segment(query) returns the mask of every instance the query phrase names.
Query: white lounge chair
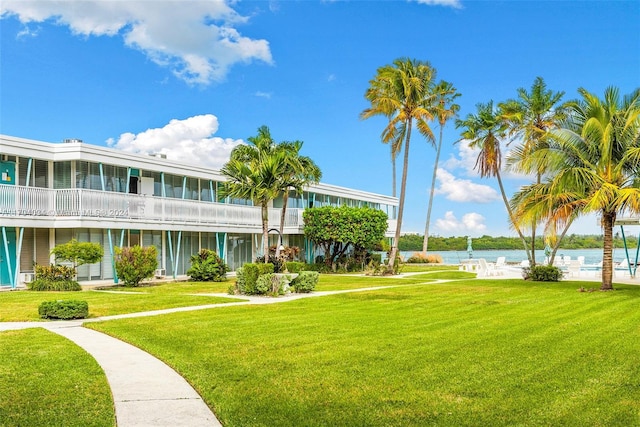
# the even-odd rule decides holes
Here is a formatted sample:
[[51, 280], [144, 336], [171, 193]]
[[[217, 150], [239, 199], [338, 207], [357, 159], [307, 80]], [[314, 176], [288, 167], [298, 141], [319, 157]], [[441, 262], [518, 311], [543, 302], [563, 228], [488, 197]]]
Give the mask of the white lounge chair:
[[478, 261], [479, 265], [478, 266], [478, 277], [485, 277], [497, 275], [496, 274], [495, 264], [488, 262], [483, 258], [479, 258]]
[[568, 266], [568, 276], [571, 277], [579, 277], [580, 275], [581, 264], [579, 260], [570, 260]]
[[498, 257], [495, 264], [496, 268], [498, 268], [506, 266], [506, 257], [502, 256]]
[[584, 265], [585, 261], [585, 256], [578, 256], [577, 259], [580, 263], [580, 265]]
[[522, 260], [520, 264], [520, 267], [529, 267], [530, 265], [530, 264], [529, 260]]

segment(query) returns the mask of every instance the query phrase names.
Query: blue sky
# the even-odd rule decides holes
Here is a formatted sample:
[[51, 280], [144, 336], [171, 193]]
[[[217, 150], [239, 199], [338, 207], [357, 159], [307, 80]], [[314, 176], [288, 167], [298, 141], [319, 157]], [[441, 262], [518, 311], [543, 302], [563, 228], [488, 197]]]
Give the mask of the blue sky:
[[[537, 75], [543, 77], [550, 89], [565, 92], [565, 101], [576, 97], [579, 86], [601, 96], [606, 86], [617, 86], [625, 94], [640, 86], [640, 1], [457, 1], [453, 0], [393, 1], [120, 1], [47, 1], [4, 0], [0, 6], [0, 130], [2, 134], [53, 142], [69, 138], [135, 152], [160, 151], [175, 159], [217, 167], [225, 162], [231, 149], [266, 124], [276, 140], [303, 140], [303, 154], [310, 156], [323, 170], [323, 182], [391, 195], [391, 167], [389, 147], [379, 142], [384, 119], [360, 120], [359, 115], [368, 105], [363, 95], [378, 68], [404, 56], [428, 62], [438, 70], [437, 78], [452, 82], [460, 93], [460, 118], [475, 111], [476, 103], [514, 98], [519, 87], [529, 88]], [[446, 127], [431, 224], [432, 235], [513, 235], [494, 179], [480, 179], [473, 169], [476, 155], [458, 141], [460, 132], [451, 123]], [[403, 232], [423, 232], [435, 155], [435, 150], [415, 132], [411, 147]], [[573, 225], [570, 233], [600, 233], [595, 218], [586, 218]], [[504, 174], [509, 196], [529, 178]]]

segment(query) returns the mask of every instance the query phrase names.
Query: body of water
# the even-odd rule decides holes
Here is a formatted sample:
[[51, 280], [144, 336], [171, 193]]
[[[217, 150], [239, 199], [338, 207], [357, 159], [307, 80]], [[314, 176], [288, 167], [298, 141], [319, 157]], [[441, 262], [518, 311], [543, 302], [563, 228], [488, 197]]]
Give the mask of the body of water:
[[[505, 257], [507, 263], [518, 263], [527, 259], [525, 250], [475, 250], [471, 253], [473, 258], [483, 258], [490, 262], [495, 262], [500, 255]], [[573, 259], [577, 259], [579, 255], [585, 257], [585, 264], [596, 264], [602, 261], [603, 249], [559, 249], [556, 254], [556, 258], [569, 256]], [[460, 251], [429, 251], [430, 254], [437, 254], [441, 256], [445, 264], [459, 264], [461, 260], [469, 259], [469, 255], [465, 249]], [[614, 250], [613, 256], [614, 262], [620, 262], [626, 258], [625, 250], [621, 247]], [[536, 262], [543, 263], [545, 259], [544, 250], [536, 250]], [[421, 251], [401, 251], [401, 256], [406, 260], [415, 253]], [[636, 258], [636, 248], [629, 249], [629, 257], [632, 262]]]

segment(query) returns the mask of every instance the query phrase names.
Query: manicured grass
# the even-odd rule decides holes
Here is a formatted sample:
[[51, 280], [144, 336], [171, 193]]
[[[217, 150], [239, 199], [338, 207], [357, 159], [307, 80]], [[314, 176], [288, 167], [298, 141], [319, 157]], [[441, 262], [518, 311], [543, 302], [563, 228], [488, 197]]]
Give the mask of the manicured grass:
[[221, 287], [227, 288], [232, 282], [228, 281], [220, 283], [170, 283], [154, 286], [148, 286], [137, 288], [118, 288], [106, 291], [87, 290], [79, 292], [47, 292], [25, 291], [0, 292], [0, 321], [36, 321], [41, 320], [38, 315], [38, 307], [42, 301], [65, 299], [85, 300], [89, 305], [89, 317], [95, 317], [179, 307], [238, 301], [231, 298], [193, 295], [207, 293], [219, 293]]
[[424, 272], [448, 270], [455, 270], [457, 271], [459, 267], [457, 265], [437, 264], [402, 264], [401, 269], [401, 273], [416, 272]]
[[94, 359], [76, 345], [62, 337], [39, 328], [25, 330], [0, 332], [0, 426], [27, 426], [31, 427], [50, 426], [86, 427], [91, 426], [115, 426], [115, 416], [110, 389], [103, 372]]
[[[617, 285], [614, 292], [577, 293], [583, 282], [540, 284], [505, 279], [459, 281], [441, 284], [435, 283], [306, 299], [268, 306], [231, 307], [148, 318], [119, 320], [88, 325], [137, 345], [172, 365], [194, 385], [225, 426], [419, 426], [428, 425], [457, 426], [527, 426], [550, 425], [577, 426], [640, 426], [640, 287]], [[322, 277], [326, 286], [339, 286], [340, 276]], [[370, 278], [381, 283], [409, 283], [399, 279]]]

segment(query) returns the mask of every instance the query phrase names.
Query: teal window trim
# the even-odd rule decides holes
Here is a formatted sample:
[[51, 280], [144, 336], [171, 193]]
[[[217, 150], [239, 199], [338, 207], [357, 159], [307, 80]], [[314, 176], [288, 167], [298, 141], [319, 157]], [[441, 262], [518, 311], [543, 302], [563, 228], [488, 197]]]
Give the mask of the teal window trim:
[[7, 265], [9, 276], [10, 284], [13, 290], [16, 286], [15, 277], [13, 273], [13, 266], [12, 266], [10, 254], [9, 255], [8, 239], [6, 231], [6, 227], [3, 226], [2, 229], [3, 244], [4, 244], [5, 259], [7, 260]]
[[114, 283], [117, 284], [119, 280], [118, 278], [115, 260], [114, 252], [114, 248], [111, 230], [111, 228], [107, 229], [107, 235], [109, 242], [109, 248], [111, 257], [113, 276]]
[[103, 165], [101, 161], [99, 164], [98, 162], [100, 178], [101, 186], [102, 191], [105, 191], [105, 178], [104, 176]]
[[30, 183], [31, 172], [32, 168], [33, 158], [29, 158], [28, 160], [27, 167], [27, 172], [25, 186], [29, 187]]
[[[18, 278], [20, 262], [20, 258], [23, 240], [24, 232], [24, 227], [20, 227], [16, 252], [15, 270], [14, 277], [12, 284], [12, 287], [16, 287], [18, 282]], [[27, 181], [28, 183], [28, 179], [27, 177]]]
[[130, 179], [132, 175], [132, 171], [131, 167], [127, 167], [127, 176], [125, 186], [125, 193], [128, 194], [129, 194], [130, 188]]

